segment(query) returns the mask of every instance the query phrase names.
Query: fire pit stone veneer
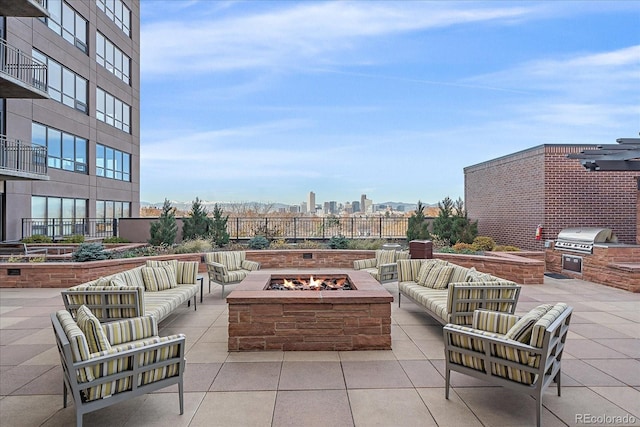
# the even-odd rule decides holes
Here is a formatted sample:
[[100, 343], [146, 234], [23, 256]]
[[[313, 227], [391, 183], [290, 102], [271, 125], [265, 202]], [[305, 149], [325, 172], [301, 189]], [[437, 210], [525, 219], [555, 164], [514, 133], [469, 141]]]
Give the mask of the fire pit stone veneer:
[[[229, 351], [290, 350], [391, 350], [391, 309], [392, 295], [367, 272], [350, 270], [338, 271], [297, 270], [292, 272], [262, 270], [251, 272], [227, 298], [229, 313]], [[302, 290], [265, 290], [273, 275], [281, 277], [318, 276], [340, 274], [348, 276], [355, 289], [318, 291]]]

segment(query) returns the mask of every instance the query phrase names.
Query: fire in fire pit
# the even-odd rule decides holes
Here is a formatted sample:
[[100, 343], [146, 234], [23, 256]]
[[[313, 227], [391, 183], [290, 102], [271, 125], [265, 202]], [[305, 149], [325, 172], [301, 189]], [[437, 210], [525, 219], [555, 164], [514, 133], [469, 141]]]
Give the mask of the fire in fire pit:
[[309, 276], [309, 278], [305, 278], [299, 277], [295, 278], [285, 277], [273, 277], [272, 275], [271, 282], [266, 288], [266, 290], [309, 290], [314, 291], [337, 290], [350, 290], [355, 289], [346, 276], [314, 278], [314, 276]]

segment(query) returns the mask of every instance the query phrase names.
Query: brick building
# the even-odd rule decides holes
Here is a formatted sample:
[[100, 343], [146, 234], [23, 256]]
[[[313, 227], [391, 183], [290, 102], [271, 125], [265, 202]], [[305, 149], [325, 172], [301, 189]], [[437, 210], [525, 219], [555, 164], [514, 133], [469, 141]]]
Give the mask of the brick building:
[[[543, 250], [545, 239], [555, 239], [562, 229], [570, 227], [604, 227], [612, 229], [621, 243], [640, 244], [640, 210], [639, 189], [640, 171], [591, 172], [585, 169], [578, 160], [567, 158], [567, 154], [589, 149], [596, 149], [595, 145], [545, 144], [464, 168], [465, 180], [465, 204], [470, 218], [478, 221], [478, 235], [492, 236], [499, 244], [513, 245], [528, 250]], [[542, 240], [535, 240], [535, 230], [539, 224], [543, 225]]]

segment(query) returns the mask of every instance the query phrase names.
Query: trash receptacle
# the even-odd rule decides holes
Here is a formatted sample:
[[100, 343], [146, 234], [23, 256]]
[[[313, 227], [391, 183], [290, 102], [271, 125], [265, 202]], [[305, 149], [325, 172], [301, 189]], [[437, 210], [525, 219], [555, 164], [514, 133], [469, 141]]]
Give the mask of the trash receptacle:
[[385, 250], [391, 250], [400, 251], [402, 247], [400, 244], [398, 244], [386, 243], [382, 245], [382, 249]]
[[410, 255], [411, 259], [429, 259], [433, 258], [433, 245], [432, 241], [428, 240], [414, 240], [409, 243], [409, 247]]

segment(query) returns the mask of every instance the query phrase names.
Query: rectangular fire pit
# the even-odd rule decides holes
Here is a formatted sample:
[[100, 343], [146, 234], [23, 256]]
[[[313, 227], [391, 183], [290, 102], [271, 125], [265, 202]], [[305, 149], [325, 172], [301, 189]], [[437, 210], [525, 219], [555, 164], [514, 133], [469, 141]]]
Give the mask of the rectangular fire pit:
[[[349, 270], [313, 271], [307, 270], [290, 272], [261, 270], [250, 273], [227, 298], [229, 310], [229, 351], [282, 350], [354, 350], [391, 349], [391, 309], [392, 295], [367, 272]], [[327, 278], [338, 277], [347, 279], [352, 290], [266, 290], [273, 280], [279, 282], [286, 278], [308, 280], [310, 276]]]

